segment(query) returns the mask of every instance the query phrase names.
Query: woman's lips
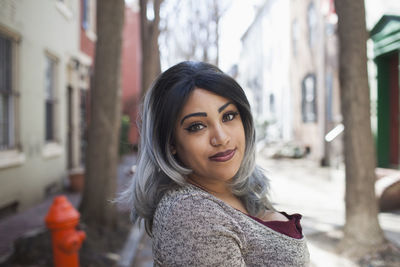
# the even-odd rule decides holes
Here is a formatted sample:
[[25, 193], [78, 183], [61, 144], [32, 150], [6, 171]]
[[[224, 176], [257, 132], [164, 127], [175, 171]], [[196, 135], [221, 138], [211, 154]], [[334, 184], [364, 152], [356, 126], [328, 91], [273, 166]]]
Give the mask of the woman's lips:
[[211, 159], [209, 160], [220, 162], [224, 162], [229, 160], [235, 155], [236, 149], [232, 149], [234, 150], [229, 150], [222, 152], [216, 154], [208, 158]]

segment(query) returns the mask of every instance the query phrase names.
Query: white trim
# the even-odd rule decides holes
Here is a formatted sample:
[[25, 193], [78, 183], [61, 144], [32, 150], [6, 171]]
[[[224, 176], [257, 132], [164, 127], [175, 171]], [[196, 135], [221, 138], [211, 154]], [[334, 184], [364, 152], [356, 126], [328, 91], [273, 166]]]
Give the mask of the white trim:
[[42, 153], [43, 158], [49, 159], [51, 158], [58, 157], [62, 155], [64, 151], [63, 147], [58, 143], [52, 142], [48, 143], [46, 143], [43, 148]]
[[77, 167], [79, 168], [70, 169], [68, 172], [69, 175], [80, 174], [85, 173], [85, 168], [83, 167]]
[[96, 42], [97, 40], [97, 34], [95, 33], [91, 30], [86, 30], [86, 34], [89, 39], [93, 42]]
[[[51, 100], [53, 104], [53, 111], [52, 109], [53, 115], [53, 140], [46, 140], [46, 131], [44, 134], [44, 140], [49, 143], [51, 142], [55, 142], [56, 140], [60, 140], [60, 124], [58, 119], [60, 112], [60, 88], [63, 87], [59, 85], [60, 71], [60, 63], [61, 65], [60, 57], [56, 54], [46, 49], [45, 54], [46, 60], [54, 61], [53, 72], [54, 78], [53, 76], [54, 81], [52, 94], [53, 96]], [[45, 92], [47, 92], [47, 88], [45, 86]], [[47, 127], [46, 120], [45, 121], [45, 127]], [[44, 105], [47, 102], [43, 102]], [[46, 74], [47, 69], [45, 69]], [[45, 74], [45, 78], [47, 78], [46, 76]]]
[[76, 56], [82, 64], [83, 64], [89, 67], [91, 66], [93, 61], [91, 57], [88, 55], [80, 51], [76, 54]]
[[65, 3], [58, 1], [56, 3], [56, 7], [59, 12], [68, 20], [71, 20], [73, 16], [73, 14], [71, 10]]
[[26, 158], [24, 153], [20, 152], [22, 151], [14, 150], [8, 150], [4, 151], [0, 151], [0, 169], [1, 169], [18, 166], [23, 164], [24, 163]]
[[140, 7], [139, 2], [138, 0], [132, 0], [130, 1], [125, 1], [127, 6], [134, 12], [136, 13], [140, 11]]
[[18, 43], [20, 42], [22, 37], [21, 34], [20, 34], [12, 29], [11, 29], [7, 26], [4, 25], [0, 23], [0, 32], [2, 33], [11, 39], [16, 43]]

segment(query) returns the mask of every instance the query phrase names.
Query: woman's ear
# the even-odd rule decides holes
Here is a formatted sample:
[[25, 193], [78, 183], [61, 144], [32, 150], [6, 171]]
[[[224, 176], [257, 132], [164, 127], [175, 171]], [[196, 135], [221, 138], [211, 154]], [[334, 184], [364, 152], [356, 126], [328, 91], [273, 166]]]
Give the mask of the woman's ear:
[[177, 155], [175, 154], [177, 153], [175, 145], [171, 144], [170, 147], [171, 152], [173, 155]]
[[174, 133], [169, 140], [170, 150], [173, 155], [176, 155], [177, 152], [176, 147]]

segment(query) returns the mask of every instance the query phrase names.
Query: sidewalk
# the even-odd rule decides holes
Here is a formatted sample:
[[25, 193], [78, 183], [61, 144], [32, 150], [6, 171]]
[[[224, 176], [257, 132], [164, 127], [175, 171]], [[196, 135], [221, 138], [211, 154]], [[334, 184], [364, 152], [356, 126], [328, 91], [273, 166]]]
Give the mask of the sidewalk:
[[[44, 219], [53, 201], [53, 197], [51, 197], [46, 199], [41, 203], [23, 212], [18, 213], [15, 215], [6, 218], [0, 221], [0, 263], [4, 261], [13, 251], [13, 242], [18, 238], [25, 235], [30, 235], [45, 229]], [[76, 208], [79, 203], [81, 197], [79, 193], [70, 193], [66, 192], [63, 193]]]
[[[44, 219], [53, 201], [53, 197], [49, 197], [39, 204], [27, 210], [0, 220], [0, 265], [13, 251], [13, 242], [18, 238], [27, 235], [31, 235], [40, 231], [45, 230], [45, 226]], [[133, 164], [135, 163], [136, 159], [135, 155], [127, 155], [122, 158], [118, 167], [118, 190], [121, 190], [130, 178], [128, 174]], [[81, 193], [63, 192], [61, 194], [66, 195], [75, 208], [77, 208], [81, 199]], [[129, 248], [131, 247], [125, 247], [125, 250], [129, 252], [124, 254], [121, 251], [121, 260], [122, 260], [129, 265], [133, 259], [135, 251]], [[127, 241], [127, 246], [137, 246], [138, 241], [131, 240], [129, 244]]]
[[[347, 267], [358, 266], [346, 259], [341, 257], [334, 253], [333, 249], [341, 238], [341, 228], [345, 222], [344, 198], [345, 182], [344, 169], [322, 168], [315, 162], [305, 159], [287, 159], [275, 160], [259, 156], [258, 164], [266, 170], [271, 183], [271, 199], [274, 201], [276, 209], [285, 211], [289, 213], [299, 213], [303, 215], [301, 223], [303, 228], [303, 232], [308, 240], [312, 266], [342, 266]], [[400, 247], [400, 210], [395, 212], [381, 213], [379, 215], [380, 224], [387, 239]]]

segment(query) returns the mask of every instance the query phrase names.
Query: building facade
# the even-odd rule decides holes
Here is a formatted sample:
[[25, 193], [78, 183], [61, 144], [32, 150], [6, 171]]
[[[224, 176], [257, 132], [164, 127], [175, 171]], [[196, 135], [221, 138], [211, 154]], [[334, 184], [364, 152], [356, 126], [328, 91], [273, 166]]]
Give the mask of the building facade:
[[95, 46], [97, 38], [96, 31], [96, 0], [79, 0], [79, 12], [75, 19], [79, 21], [79, 35], [78, 39], [79, 49], [78, 54], [80, 58], [73, 58], [71, 63], [68, 68], [67, 106], [67, 139], [66, 148], [68, 175], [72, 180], [75, 177], [83, 176], [84, 172], [85, 156], [87, 144], [87, 134], [89, 118], [90, 87], [90, 83], [93, 72]]
[[239, 67], [239, 79], [244, 86], [254, 109], [254, 113], [259, 125], [266, 121], [267, 130], [263, 132], [263, 128], [258, 128], [259, 135], [267, 141], [280, 141], [285, 142], [292, 141], [306, 151], [308, 157], [319, 162], [323, 165], [339, 164], [342, 160], [341, 153], [342, 140], [341, 135], [342, 131], [339, 92], [338, 67], [338, 46], [336, 32], [337, 19], [332, 0], [306, 0], [274, 1], [270, 0], [264, 3], [254, 20], [242, 38], [242, 52]]
[[336, 32], [337, 17], [334, 10], [333, 1], [329, 0], [291, 0], [291, 45], [290, 78], [293, 100], [293, 139], [305, 146], [312, 159], [320, 161], [322, 165], [330, 165], [333, 159], [337, 163], [341, 161], [341, 146], [342, 142], [340, 133], [343, 129], [341, 122], [338, 70], [338, 44]]
[[1, 133], [0, 156], [0, 210], [2, 215], [26, 208], [40, 201], [47, 195], [59, 190], [68, 175], [68, 170], [80, 166], [79, 141], [79, 108], [80, 91], [88, 88], [88, 75], [91, 62], [90, 57], [81, 52], [79, 43], [80, 1], [66, 0], [53, 0], [19, 1], [5, 0], [0, 2], [0, 91], [2, 95], [0, 121]]
[[290, 61], [289, 54], [290, 49], [289, 0], [281, 0], [277, 1], [267, 1], [262, 5], [253, 22], [242, 37], [242, 49], [239, 66], [239, 80], [247, 94], [252, 107], [257, 127], [258, 139], [264, 139], [269, 141], [284, 140], [290, 140], [292, 136], [291, 122], [292, 108], [289, 78], [290, 78], [289, 65]]

